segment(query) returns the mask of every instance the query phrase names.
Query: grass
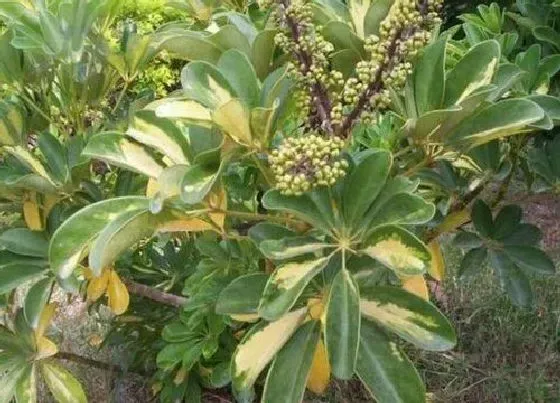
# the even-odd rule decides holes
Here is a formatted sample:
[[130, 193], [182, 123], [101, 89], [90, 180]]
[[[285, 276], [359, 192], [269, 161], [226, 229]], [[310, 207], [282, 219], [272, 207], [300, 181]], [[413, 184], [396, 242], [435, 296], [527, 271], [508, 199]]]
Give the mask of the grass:
[[[444, 286], [444, 296], [438, 304], [454, 324], [459, 340], [457, 347], [451, 352], [442, 354], [416, 352], [414, 356], [435, 402], [560, 402], [560, 276], [533, 281], [536, 300], [535, 310], [523, 310], [512, 306], [499, 288], [499, 284], [487, 267], [484, 274], [469, 282], [458, 282], [453, 273], [460, 260], [460, 252], [449, 246], [446, 251], [447, 267], [451, 270]], [[557, 253], [555, 261], [559, 261]]]

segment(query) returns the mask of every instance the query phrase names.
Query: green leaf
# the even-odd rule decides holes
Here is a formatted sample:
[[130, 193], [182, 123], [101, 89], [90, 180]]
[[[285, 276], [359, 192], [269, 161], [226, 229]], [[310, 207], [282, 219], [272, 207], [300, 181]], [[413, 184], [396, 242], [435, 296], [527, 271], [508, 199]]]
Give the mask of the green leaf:
[[556, 50], [560, 50], [560, 34], [554, 29], [548, 26], [538, 26], [533, 29], [533, 34], [537, 40], [546, 42], [554, 46]]
[[291, 312], [285, 315], [276, 321], [257, 325], [238, 345], [233, 357], [231, 370], [232, 374], [232, 382], [236, 391], [246, 391], [252, 387], [260, 373], [290, 338], [303, 321], [307, 315], [307, 309], [303, 308], [296, 311]]
[[19, 255], [35, 257], [46, 257], [48, 249], [48, 242], [42, 232], [32, 231], [26, 228], [14, 228], [3, 232], [0, 236], [0, 249], [5, 249]]
[[49, 278], [46, 278], [38, 282], [31, 287], [26, 296], [24, 302], [24, 315], [27, 322], [31, 328], [36, 329], [39, 323], [43, 310], [49, 299], [52, 290], [53, 280]]
[[515, 230], [512, 234], [502, 240], [505, 245], [531, 245], [535, 246], [539, 243], [542, 238], [542, 234], [540, 230], [536, 226], [529, 224], [520, 224]]
[[392, 5], [394, 4], [395, 0], [374, 0], [370, 6], [363, 22], [364, 26], [364, 36], [375, 35], [379, 36], [379, 31], [381, 23], [387, 16]]
[[181, 186], [182, 190], [181, 197], [184, 202], [190, 204], [195, 204], [200, 203], [209, 192], [219, 176], [220, 167], [212, 165], [205, 165], [197, 164], [189, 167], [183, 178]]
[[425, 244], [414, 235], [408, 231], [398, 226], [384, 226], [375, 229], [364, 243], [362, 247], [362, 252], [378, 261], [398, 274], [411, 276], [421, 274], [425, 272], [431, 261], [431, 255]]
[[263, 197], [262, 202], [264, 207], [269, 210], [278, 210], [292, 213], [301, 219], [311, 224], [315, 227], [328, 232], [333, 226], [332, 211], [327, 215], [320, 211], [316, 203], [307, 194], [300, 196], [287, 196], [282, 194], [277, 190], [269, 190]]
[[235, 98], [235, 93], [227, 80], [219, 70], [209, 63], [199, 61], [195, 61], [188, 64], [183, 70], [181, 74], [181, 80], [183, 88], [183, 95], [187, 98], [198, 102], [211, 110], [215, 110], [227, 103], [233, 98]]
[[513, 262], [520, 268], [530, 272], [549, 275], [555, 273], [555, 267], [554, 263], [545, 252], [537, 248], [530, 246], [514, 245], [516, 246], [505, 246], [503, 251], [509, 258]]
[[249, 229], [248, 234], [250, 238], [254, 241], [257, 246], [259, 246], [261, 242], [268, 240], [280, 240], [287, 237], [295, 237], [297, 233], [283, 226], [277, 224], [266, 222], [262, 222], [257, 224]]
[[533, 303], [533, 295], [531, 289], [530, 283], [527, 277], [508, 257], [504, 252], [493, 250], [489, 252], [490, 263], [499, 278], [502, 289], [507, 292], [510, 298], [515, 305], [522, 307], [530, 307]]
[[453, 244], [457, 247], [463, 249], [467, 249], [480, 247], [483, 243], [481, 238], [476, 234], [472, 232], [466, 231], [461, 231], [454, 237]]
[[309, 253], [317, 252], [329, 247], [329, 246], [334, 247], [334, 245], [330, 245], [311, 237], [290, 237], [277, 240], [273, 239], [264, 240], [259, 244], [259, 248], [265, 256], [271, 259], [280, 260], [287, 259], [303, 255]]
[[0, 266], [0, 295], [5, 294], [28, 281], [44, 275], [45, 271], [44, 267], [19, 263], [12, 263], [6, 265]]
[[170, 216], [164, 212], [156, 215], [146, 208], [125, 212], [114, 218], [99, 234], [91, 246], [89, 254], [89, 268], [97, 275], [101, 274], [102, 268], [109, 267], [125, 251], [141, 240], [152, 236], [157, 229], [159, 223], [163, 222]]
[[56, 400], [60, 403], [87, 403], [87, 398], [81, 384], [69, 371], [58, 365], [51, 362], [44, 362], [41, 366], [45, 382]]
[[[372, 4], [372, 0], [348, 0], [348, 9], [354, 26], [357, 33], [360, 38], [364, 38], [365, 35], [364, 28], [365, 19], [369, 9]], [[377, 1], [373, 0], [374, 4]]]
[[300, 327], [279, 352], [272, 364], [268, 373], [263, 393], [262, 401], [269, 403], [298, 402], [302, 401], [305, 390], [307, 378], [311, 367], [315, 350], [321, 334], [321, 327], [319, 321], [310, 321]]
[[188, 144], [185, 136], [179, 127], [172, 122], [171, 120], [157, 117], [155, 111], [143, 110], [136, 113], [132, 119], [126, 134], [141, 143], [149, 147], [157, 150], [176, 164], [187, 164]]
[[325, 340], [332, 372], [337, 378], [348, 380], [352, 378], [355, 368], [359, 345], [360, 323], [361, 316], [360, 311], [360, 304], [359, 289], [347, 269], [342, 269], [335, 277], [332, 284], [326, 308], [325, 325]]
[[224, 53], [219, 60], [217, 66], [236, 94], [243, 102], [247, 106], [251, 108], [258, 105], [260, 93], [260, 85], [254, 68], [247, 56], [234, 48]]
[[492, 40], [479, 43], [471, 48], [453, 69], [447, 75], [445, 86], [445, 96], [444, 105], [448, 107], [459, 103], [480, 88], [491, 83], [493, 77], [498, 65], [500, 58], [500, 46], [497, 41]]
[[239, 277], [233, 281], [219, 294], [215, 309], [217, 314], [230, 315], [240, 315], [253, 314], [257, 313], [259, 303], [268, 279], [268, 275], [261, 273], [254, 273]]
[[261, 80], [264, 80], [270, 71], [275, 49], [275, 44], [274, 39], [277, 33], [277, 30], [266, 29], [260, 32], [259, 32], [254, 41], [252, 46], [251, 57], [254, 67], [258, 76]]
[[405, 340], [423, 349], [431, 351], [444, 351], [453, 348], [456, 342], [455, 332], [447, 319], [435, 306], [419, 297], [401, 289], [393, 287], [372, 287], [362, 292], [360, 304], [362, 314], [367, 318], [376, 322]]
[[522, 215], [522, 211], [520, 207], [516, 205], [507, 205], [500, 210], [494, 221], [493, 225], [492, 238], [500, 240], [505, 238], [514, 232], [515, 229], [517, 228], [521, 221]]
[[479, 199], [474, 203], [471, 214], [471, 217], [476, 230], [484, 237], [492, 237], [494, 228], [492, 213], [488, 205], [483, 201]]
[[473, 276], [477, 274], [482, 270], [484, 261], [485, 261], [488, 254], [488, 250], [484, 247], [476, 247], [466, 253], [461, 263], [458, 273], [459, 277], [466, 277]]
[[349, 25], [343, 22], [337, 21], [332, 21], [323, 27], [323, 34], [326, 40], [332, 44], [337, 51], [346, 50], [350, 50], [357, 55], [364, 57], [365, 53], [362, 39], [354, 33]]
[[552, 121], [556, 125], [560, 124], [560, 101], [557, 97], [546, 95], [535, 95], [527, 97], [527, 99], [536, 103], [544, 110], [546, 114]]
[[49, 259], [52, 271], [61, 278], [68, 278], [88, 249], [90, 244], [107, 225], [120, 216], [129, 212], [149, 208], [149, 198], [137, 196], [129, 196], [102, 201], [88, 206], [74, 214], [58, 228], [51, 239], [49, 250]]
[[330, 259], [330, 256], [301, 262], [294, 262], [286, 263], [276, 269], [268, 281], [260, 302], [258, 311], [260, 316], [270, 321], [278, 319], [292, 308], [303, 291], [310, 281], [314, 277], [324, 269]]
[[424, 403], [426, 393], [424, 384], [412, 362], [400, 349], [397, 344], [388, 337], [385, 332], [373, 323], [364, 320], [361, 327], [360, 336], [360, 347], [356, 369], [357, 375], [376, 401], [383, 402], [408, 403]]
[[377, 151], [365, 156], [362, 161], [358, 164], [346, 178], [344, 183], [343, 200], [345, 223], [351, 228], [360, 223], [364, 215], [373, 202], [378, 196], [386, 182], [392, 163], [392, 158], [390, 153], [383, 151]]
[[83, 151], [83, 155], [93, 158], [97, 158], [114, 165], [155, 178], [159, 176], [164, 168], [147, 152], [145, 148], [129, 140], [122, 134], [115, 132], [106, 132], [97, 134], [91, 137], [87, 145]]
[[38, 144], [41, 151], [46, 160], [51, 172], [60, 183], [66, 183], [70, 177], [70, 172], [67, 160], [66, 151], [58, 139], [48, 132], [45, 132], [40, 135], [38, 139]]
[[428, 222], [434, 217], [435, 211], [435, 206], [431, 203], [425, 201], [422, 197], [408, 193], [399, 193], [391, 197], [382, 205], [375, 205], [376, 208], [371, 221], [368, 225], [370, 228], [381, 225], [413, 225], [424, 224]]
[[23, 142], [24, 118], [22, 110], [18, 105], [12, 102], [1, 100], [0, 103], [0, 146], [17, 146], [22, 144]]
[[423, 53], [414, 70], [413, 77], [416, 106], [419, 117], [430, 111], [440, 109], [442, 105], [445, 92], [445, 53], [447, 42], [447, 38], [443, 38], [425, 48]]
[[216, 63], [222, 53], [222, 49], [217, 44], [213, 43], [209, 36], [205, 35], [201, 32], [181, 29], [174, 32], [162, 32], [160, 35], [162, 49], [169, 51], [175, 56], [182, 59], [190, 61], [195, 60], [199, 61], [201, 60], [212, 63]]
[[526, 99], [508, 99], [491, 105], [483, 109], [479, 112], [463, 120], [445, 140], [447, 144], [456, 146], [467, 147], [473, 147], [487, 143], [493, 140], [512, 135], [517, 134], [530, 125], [544, 118], [545, 114], [544, 110], [535, 103]]
[[37, 400], [37, 389], [36, 382], [35, 365], [31, 364], [26, 368], [26, 372], [22, 375], [17, 383], [15, 391], [15, 399], [16, 403], [35, 403]]

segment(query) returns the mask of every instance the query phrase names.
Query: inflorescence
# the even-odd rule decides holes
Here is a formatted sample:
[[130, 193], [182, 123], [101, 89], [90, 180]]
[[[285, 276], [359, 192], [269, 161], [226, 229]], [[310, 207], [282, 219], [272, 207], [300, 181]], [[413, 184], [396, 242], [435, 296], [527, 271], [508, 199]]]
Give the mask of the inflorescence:
[[326, 138], [313, 134], [305, 137], [286, 139], [283, 143], [269, 158], [277, 183], [276, 187], [285, 195], [299, 195], [318, 186], [333, 186], [339, 178], [345, 175], [348, 163], [341, 155], [345, 141], [338, 137]]
[[345, 80], [342, 73], [331, 69], [330, 57], [335, 47], [323, 37], [321, 28], [313, 24], [313, 12], [307, 0], [263, 0], [267, 2], [260, 7], [276, 5], [275, 17], [281, 30], [275, 38], [276, 44], [293, 57], [293, 61], [287, 67], [297, 86], [295, 98], [298, 112], [305, 122], [303, 138], [289, 139], [269, 158], [277, 180], [277, 188], [286, 194], [300, 194], [319, 185], [332, 185], [337, 179], [345, 174], [345, 161], [339, 158], [344, 138], [349, 136], [354, 125], [359, 121], [367, 123], [390, 105], [390, 91], [402, 88], [413, 69], [412, 63], [415, 56], [430, 41], [432, 28], [440, 22], [438, 15], [444, 0], [396, 0], [380, 25], [377, 34], [364, 38], [364, 48], [369, 55], [368, 59], [357, 63], [354, 75]]

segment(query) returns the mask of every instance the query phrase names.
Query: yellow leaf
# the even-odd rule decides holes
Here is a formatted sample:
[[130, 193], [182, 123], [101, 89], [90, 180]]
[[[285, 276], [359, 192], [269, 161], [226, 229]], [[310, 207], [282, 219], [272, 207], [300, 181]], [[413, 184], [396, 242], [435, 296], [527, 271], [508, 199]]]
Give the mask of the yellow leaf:
[[150, 198], [153, 198], [158, 191], [159, 190], [159, 186], [156, 178], [149, 178], [146, 189], [146, 196]]
[[230, 315], [231, 318], [236, 321], [241, 322], [253, 323], [257, 322], [260, 318], [257, 314], [238, 314], [236, 315]]
[[87, 340], [89, 345], [93, 347], [97, 347], [101, 345], [103, 342], [103, 338], [98, 334], [91, 334], [88, 338]]
[[323, 340], [320, 340], [317, 344], [306, 386], [310, 390], [314, 393], [319, 395], [323, 395], [330, 382], [330, 376], [331, 370], [325, 346]]
[[403, 284], [403, 288], [407, 291], [420, 297], [427, 301], [429, 300], [429, 294], [427, 284], [423, 275], [416, 275], [418, 276], [402, 277], [401, 280]]
[[173, 381], [175, 385], [179, 385], [183, 383], [186, 379], [188, 374], [186, 369], [185, 367], [181, 367], [177, 372]]
[[114, 270], [110, 270], [108, 285], [107, 290], [108, 300], [108, 304], [111, 310], [114, 314], [119, 315], [123, 314], [127, 310], [129, 303], [129, 294], [127, 289], [125, 285]]
[[322, 299], [318, 298], [311, 298], [307, 300], [307, 306], [309, 310], [309, 315], [312, 320], [321, 320], [321, 316], [323, 315], [324, 307], [324, 305]]
[[104, 269], [99, 277], [92, 277], [89, 282], [87, 290], [87, 300], [91, 302], [96, 301], [103, 295], [104, 295], [108, 287], [110, 274], [110, 269]]
[[58, 352], [58, 348], [56, 344], [46, 337], [42, 336], [42, 337], [37, 338], [36, 342], [37, 348], [37, 353], [34, 359], [38, 360], [50, 357], [54, 355]]
[[35, 328], [35, 333], [36, 339], [40, 339], [44, 334], [50, 323], [53, 317], [56, 310], [56, 303], [52, 303], [46, 305], [43, 310], [38, 324], [36, 330]]
[[203, 220], [194, 218], [196, 219], [186, 219], [170, 221], [163, 224], [159, 229], [160, 232], [198, 232], [215, 229], [215, 227], [208, 223]]
[[432, 257], [430, 266], [428, 269], [428, 274], [436, 280], [441, 282], [445, 275], [445, 264], [441, 248], [437, 240], [433, 240], [427, 245]]
[[[208, 195], [207, 202], [210, 208], [221, 210], [227, 210], [227, 195], [223, 188], [221, 188], [215, 192], [213, 192]], [[210, 213], [209, 216], [210, 220], [218, 226], [222, 231], [224, 227], [225, 217], [225, 213]]]
[[438, 235], [448, 232], [454, 231], [461, 226], [466, 223], [470, 221], [470, 213], [468, 209], [463, 209], [463, 210], [449, 214], [445, 219], [435, 230], [435, 234]]
[[48, 194], [44, 196], [43, 201], [43, 212], [44, 220], [46, 220], [53, 207], [55, 206], [59, 199], [57, 195], [53, 194]]
[[38, 231], [42, 231], [43, 229], [42, 221], [39, 207], [36, 201], [36, 197], [35, 192], [31, 192], [30, 198], [23, 203], [23, 214], [25, 222], [27, 226], [30, 230]]

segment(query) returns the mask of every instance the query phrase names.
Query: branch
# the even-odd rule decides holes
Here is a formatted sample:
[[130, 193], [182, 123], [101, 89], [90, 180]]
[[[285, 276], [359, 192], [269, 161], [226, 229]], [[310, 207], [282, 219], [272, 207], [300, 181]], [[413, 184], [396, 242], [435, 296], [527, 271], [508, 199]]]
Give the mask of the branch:
[[69, 352], [59, 352], [54, 355], [55, 359], [74, 362], [83, 365], [96, 368], [107, 371], [115, 372], [120, 374], [133, 373], [143, 376], [147, 374], [144, 373], [130, 370], [126, 371], [117, 365], [112, 364], [99, 361], [95, 360]]
[[187, 298], [164, 292], [154, 288], [141, 284], [140, 284], [128, 279], [123, 279], [124, 282], [129, 292], [136, 295], [153, 300], [162, 304], [173, 306], [179, 308], [186, 304], [188, 300]]

